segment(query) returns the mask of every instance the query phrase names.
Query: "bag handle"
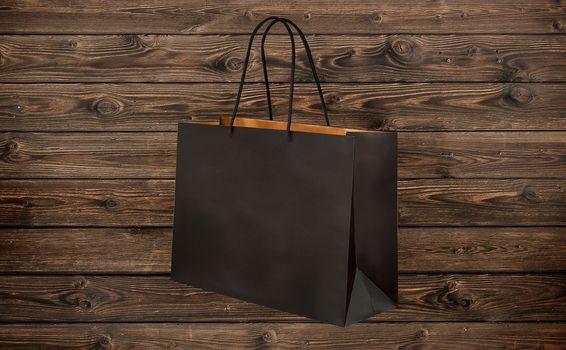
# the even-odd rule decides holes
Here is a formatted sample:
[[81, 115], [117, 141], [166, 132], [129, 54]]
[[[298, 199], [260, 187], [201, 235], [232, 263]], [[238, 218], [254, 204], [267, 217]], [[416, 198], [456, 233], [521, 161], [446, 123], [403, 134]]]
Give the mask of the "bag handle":
[[[262, 60], [264, 63], [264, 79], [266, 87], [266, 93], [268, 101], [269, 113], [270, 119], [273, 119], [272, 114], [271, 94], [270, 93], [269, 83], [265, 54], [265, 41], [268, 33], [272, 25], [278, 22], [287, 23], [291, 25], [296, 30], [300, 37], [306, 52], [314, 79], [317, 86], [318, 91], [325, 119], [327, 126], [330, 126], [330, 123], [324, 98], [321, 86], [312, 55], [312, 53], [306, 37], [300, 28], [293, 22], [285, 18], [279, 18], [272, 21], [272, 22], [266, 29], [262, 37], [261, 50]], [[294, 79], [292, 83], [294, 84]]]
[[264, 81], [266, 85], [266, 95], [268, 103], [269, 119], [273, 121], [272, 104], [271, 96], [269, 87], [268, 76], [267, 64], [265, 52], [265, 43], [267, 35], [273, 26], [279, 22], [283, 24], [286, 28], [289, 34], [291, 41], [292, 51], [291, 72], [289, 93], [288, 110], [288, 130], [290, 130], [290, 126], [292, 115], [292, 111], [294, 91], [294, 84], [296, 65], [296, 54], [295, 47], [294, 36], [291, 29], [287, 23], [282, 21], [278, 18], [275, 18], [269, 23], [264, 32], [262, 36], [261, 49], [262, 64], [264, 77]]
[[266, 88], [266, 93], [268, 101], [269, 115], [270, 119], [273, 120], [272, 111], [271, 96], [269, 86], [264, 47], [266, 37], [269, 31], [274, 24], [281, 22], [287, 29], [291, 38], [292, 48], [293, 54], [292, 61], [290, 85], [290, 98], [288, 110], [288, 120], [287, 131], [290, 131], [292, 114], [292, 106], [294, 83], [295, 61], [293, 34], [289, 26], [290, 25], [295, 29], [301, 38], [310, 64], [313, 75], [319, 94], [323, 111], [327, 125], [330, 126], [327, 110], [322, 90], [310, 48], [303, 32], [292, 21], [280, 17], [272, 16], [263, 20], [256, 26], [251, 35], [249, 41], [241, 79], [235, 105], [231, 117], [230, 125], [232, 128], [236, 117], [244, 82], [254, 38], [260, 28], [268, 21], [272, 21], [263, 35], [262, 42], [262, 51], [263, 69]]
[[[279, 18], [275, 16], [270, 16], [259, 23], [254, 29], [250, 37], [244, 62], [242, 74], [236, 101], [231, 117], [230, 127], [233, 129], [233, 125], [235, 120], [240, 101], [248, 65], [251, 52], [251, 48], [256, 35], [259, 30], [266, 22], [271, 21], [268, 28], [271, 28], [275, 23], [279, 22]], [[295, 63], [295, 46], [294, 37], [291, 29], [287, 23], [283, 23], [291, 39], [292, 58], [290, 82], [290, 89], [289, 93], [290, 95], [288, 107], [288, 123], [290, 123], [292, 112], [292, 106], [294, 87], [294, 73], [296, 64]], [[266, 75], [266, 63], [264, 59], [263, 65], [264, 73]], [[272, 110], [271, 101], [269, 98], [268, 103], [269, 110]], [[270, 119], [272, 119], [272, 115], [270, 115]]]

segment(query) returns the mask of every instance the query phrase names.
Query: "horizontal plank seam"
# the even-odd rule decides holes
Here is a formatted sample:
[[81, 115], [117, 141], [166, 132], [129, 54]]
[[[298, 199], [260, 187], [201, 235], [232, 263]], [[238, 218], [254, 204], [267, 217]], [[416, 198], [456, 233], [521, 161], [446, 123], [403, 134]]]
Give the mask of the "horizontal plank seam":
[[[48, 86], [55, 85], [79, 85], [83, 86], [90, 85], [142, 85], [146, 84], [157, 85], [231, 85], [238, 87], [240, 83], [236, 81], [186, 81], [182, 82], [168, 81], [101, 81], [99, 82], [90, 80], [88, 81], [41, 81], [31, 82], [27, 81], [17, 82], [10, 81], [4, 82], [0, 80], [4, 87], [9, 87], [21, 85], [44, 85]], [[374, 85], [457, 85], [464, 83], [471, 85], [501, 84], [518, 85], [540, 84], [557, 85], [566, 85], [566, 81], [451, 81], [445, 81], [436, 80], [432, 81], [338, 81], [334, 82], [330, 81], [321, 81], [322, 88], [326, 84], [367, 86]], [[294, 85], [306, 85], [316, 87], [314, 81], [295, 81]], [[270, 85], [288, 85], [289, 81], [273, 81], [269, 80]], [[244, 85], [264, 85], [264, 81], [246, 81]]]
[[[566, 81], [562, 80], [521, 81], [505, 80], [484, 80], [480, 81], [452, 80], [447, 81], [441, 80], [400, 80], [398, 81], [321, 81], [321, 85], [324, 89], [324, 84], [347, 85], [369, 85], [373, 84], [377, 85], [384, 84], [472, 84], [521, 84], [525, 85], [530, 84], [548, 84], [565, 85]], [[208, 84], [215, 85], [222, 84], [232, 84], [236, 85], [240, 83], [233, 81], [214, 81], [216, 82], [204, 81], [171, 80], [165, 81], [143, 81], [121, 80], [107, 80], [109, 79], [97, 80], [90, 79], [82, 81], [80, 80], [67, 81], [49, 80], [25, 81], [17, 83], [13, 83], [13, 79], [7, 80], [0, 79], [0, 83], [4, 85], [10, 84], [14, 85], [45, 84], [188, 84]], [[315, 81], [296, 81], [295, 85], [305, 84], [314, 85]], [[269, 84], [288, 84], [288, 81], [271, 81], [270, 79]], [[251, 84], [263, 84], [262, 80], [246, 83], [246, 85]]]
[[[0, 179], [0, 183], [4, 181], [19, 180], [48, 180], [83, 181], [131, 181], [135, 180], [144, 181], [154, 180], [175, 181], [175, 177], [66, 177], [60, 176], [62, 177], [5, 177]], [[436, 180], [440, 181], [443, 180], [452, 181], [479, 180], [477, 181], [486, 180], [566, 180], [566, 173], [564, 177], [495, 177], [497, 178], [489, 177], [449, 177], [445, 178], [441, 177], [409, 177], [407, 178], [399, 177], [398, 181]]]
[[[476, 228], [544, 228], [555, 227], [559, 228], [566, 227], [566, 224], [562, 225], [558, 225], [554, 224], [548, 225], [535, 224], [531, 225], [490, 225], [432, 225], [421, 224], [411, 225], [404, 224], [397, 227], [402, 228]], [[129, 228], [133, 227], [140, 228], [153, 228], [164, 227], [162, 226], [149, 226], [145, 225], [141, 226], [121, 225], [91, 225], [87, 226], [83, 225], [64, 225], [66, 226], [57, 225], [0, 225], [0, 229], [10, 228], [17, 229], [27, 228], [31, 229], [44, 228], [78, 228], [82, 227], [95, 228]]]
[[[561, 276], [566, 277], [566, 270], [562, 271], [544, 271], [540, 272], [534, 271], [509, 272], [503, 271], [480, 271], [476, 272], [466, 271], [461, 272], [457, 271], [421, 272], [399, 272], [398, 275], [405, 276], [449, 276], [453, 275], [472, 276], [495, 276], [502, 277], [523, 276], [542, 277]], [[126, 273], [120, 272], [114, 273], [110, 272], [106, 273], [96, 272], [82, 272], [54, 273], [51, 271], [45, 273], [31, 272], [25, 272], [9, 273], [0, 271], [0, 278], [5, 277], [23, 276], [30, 277], [58, 277], [79, 276], [102, 277], [137, 277], [141, 278], [162, 277], [171, 277], [170, 273], [147, 272], [133, 273]]]
[[[115, 324], [125, 325], [123, 324], [142, 325], [149, 324], [156, 325], [161, 324], [165, 325], [180, 324], [215, 324], [219, 325], [226, 324], [268, 324], [272, 325], [276, 324], [280, 325], [305, 324], [321, 325], [317, 321], [306, 319], [302, 320], [294, 319], [289, 321], [281, 320], [276, 320], [272, 321], [260, 320], [232, 321], [227, 320], [219, 321], [176, 321], [172, 322], [156, 321], [115, 321], [111, 322], [105, 321], [59, 321], [55, 322], [47, 320], [45, 321], [0, 321], [0, 324], [7, 325], [7, 324], [22, 325], [30, 324], [31, 325], [41, 325], [45, 324], [54, 325], [62, 324], [66, 325], [71, 324], [95, 324], [97, 325], [106, 324], [110, 325]], [[467, 324], [529, 324], [535, 326], [542, 324], [562, 324], [566, 325], [566, 321], [556, 321], [544, 320], [534, 321], [514, 320], [504, 321], [470, 321], [462, 320], [440, 321], [380, 321], [371, 319], [358, 322], [366, 324], [454, 324], [452, 323]]]
[[[351, 36], [370, 37], [378, 35], [412, 35], [417, 36], [421, 35], [432, 36], [474, 36], [478, 35], [501, 36], [565, 36], [566, 33], [553, 31], [543, 32], [511, 32], [507, 31], [497, 32], [428, 32], [430, 31], [416, 32], [382, 31], [377, 31], [371, 32], [367, 31], [363, 32], [352, 31], [348, 32], [328, 32], [322, 31], [320, 32], [304, 32], [306, 37], [319, 35], [332, 36]], [[79, 31], [67, 32], [59, 31], [55, 32], [43, 31], [1, 31], [0, 35], [23, 36], [65, 36], [78, 35], [101, 36], [149, 35], [186, 36], [236, 36], [249, 37], [251, 30], [248, 32], [217, 32], [193, 33], [185, 33], [177, 31], [151, 32], [111, 32], [103, 33], [99, 32]], [[285, 37], [289, 34], [274, 32], [269, 34], [270, 35]], [[258, 35], [264, 34], [262, 31], [258, 31]]]

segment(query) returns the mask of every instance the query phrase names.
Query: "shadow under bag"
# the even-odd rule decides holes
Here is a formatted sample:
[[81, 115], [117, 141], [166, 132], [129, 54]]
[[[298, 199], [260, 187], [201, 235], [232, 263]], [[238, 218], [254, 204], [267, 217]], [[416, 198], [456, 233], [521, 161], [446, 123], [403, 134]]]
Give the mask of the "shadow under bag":
[[[377, 132], [331, 127], [309, 46], [304, 35], [294, 23], [284, 18], [270, 17], [260, 23], [254, 30], [250, 39], [235, 107], [231, 116], [179, 123], [178, 138], [171, 279], [244, 300], [341, 326], [352, 324], [384, 310], [394, 308], [397, 303], [397, 153], [396, 132]], [[287, 122], [273, 121], [271, 101], [264, 48], [265, 39], [272, 26], [282, 22], [290, 36], [292, 52], [290, 95]], [[297, 32], [303, 43], [320, 97], [327, 126], [291, 123], [295, 68], [295, 43], [291, 26]], [[262, 57], [270, 121], [236, 117], [254, 37], [260, 28], [268, 22], [262, 40]]]

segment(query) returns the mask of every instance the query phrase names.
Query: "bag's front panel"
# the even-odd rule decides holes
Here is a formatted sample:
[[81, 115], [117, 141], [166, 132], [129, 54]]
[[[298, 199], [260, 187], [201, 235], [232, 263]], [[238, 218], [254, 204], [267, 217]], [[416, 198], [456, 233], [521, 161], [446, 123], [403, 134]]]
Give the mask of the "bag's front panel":
[[245, 128], [236, 128], [231, 133], [229, 127], [191, 124], [180, 124], [178, 150], [172, 271], [174, 279], [236, 297], [336, 324], [344, 324], [346, 298], [349, 236], [353, 169], [353, 141], [351, 137]]

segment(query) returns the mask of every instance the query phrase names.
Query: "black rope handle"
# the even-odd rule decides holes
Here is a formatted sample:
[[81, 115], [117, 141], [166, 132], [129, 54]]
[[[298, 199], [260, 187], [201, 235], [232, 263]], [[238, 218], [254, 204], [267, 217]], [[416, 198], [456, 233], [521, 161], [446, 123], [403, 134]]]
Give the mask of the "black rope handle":
[[[266, 89], [266, 95], [268, 100], [269, 114], [270, 119], [273, 119], [272, 112], [271, 96], [270, 92], [269, 83], [265, 53], [265, 41], [270, 30], [273, 25], [278, 22], [287, 23], [294, 27], [294, 28], [300, 36], [307, 55], [315, 83], [316, 83], [325, 119], [327, 126], [330, 126], [330, 123], [324, 98], [320, 82], [308, 42], [302, 30], [292, 21], [285, 18], [279, 18], [272, 21], [265, 31], [262, 37], [261, 50], [261, 54], [263, 63], [264, 78]], [[294, 80], [290, 83], [294, 85]], [[290, 125], [288, 125], [288, 130], [290, 130]]]
[[263, 65], [262, 63], [264, 77], [264, 81], [266, 85], [266, 94], [268, 105], [269, 119], [273, 121], [272, 103], [268, 79], [267, 81], [268, 74], [267, 67], [267, 63], [265, 53], [265, 42], [267, 35], [271, 29], [274, 25], [281, 22], [286, 28], [289, 34], [291, 41], [292, 47], [292, 51], [291, 72], [289, 97], [288, 108], [288, 130], [290, 130], [290, 126], [292, 115], [292, 110], [294, 91], [294, 82], [296, 66], [296, 54], [294, 40], [294, 36], [288, 24], [279, 20], [280, 19], [273, 19], [266, 28], [264, 33], [262, 37], [261, 48], [261, 54]]
[[308, 43], [304, 34], [292, 21], [281, 17], [271, 16], [260, 22], [254, 29], [250, 37], [238, 92], [235, 105], [231, 117], [230, 127], [233, 127], [237, 113], [245, 79], [247, 68], [249, 61], [251, 50], [255, 36], [259, 30], [266, 22], [271, 21], [262, 37], [262, 51], [263, 71], [265, 80], [267, 97], [268, 101], [269, 117], [273, 120], [271, 99], [265, 55], [265, 50], [264, 46], [266, 37], [272, 26], [279, 22], [285, 26], [291, 38], [292, 50], [292, 58], [289, 101], [288, 112], [288, 121], [287, 130], [290, 131], [292, 115], [292, 108], [294, 85], [295, 61], [295, 54], [294, 37], [289, 25], [293, 26], [300, 36], [307, 54], [315, 82], [316, 82], [327, 126], [330, 126], [327, 110], [322, 90]]
[[[230, 124], [232, 128], [235, 121], [242, 93], [246, 74], [251, 52], [252, 45], [256, 35], [259, 30], [265, 23], [269, 21], [278, 20], [279, 17], [271, 16], [261, 21], [256, 27], [255, 27], [250, 36], [247, 49], [246, 56], [244, 62], [241, 78], [235, 104], [232, 112]], [[286, 27], [288, 31], [290, 36], [293, 37], [292, 32], [288, 25]], [[295, 49], [294, 44], [294, 39], [291, 40], [292, 46], [292, 50], [294, 54]], [[294, 71], [292, 75], [292, 79], [294, 82]], [[292, 65], [291, 70], [295, 69]], [[295, 55], [293, 54], [293, 62]], [[291, 110], [290, 108], [288, 114]], [[265, 65], [265, 62], [262, 64]]]

